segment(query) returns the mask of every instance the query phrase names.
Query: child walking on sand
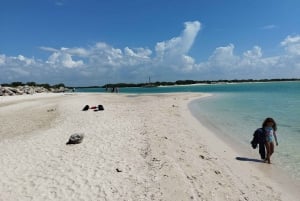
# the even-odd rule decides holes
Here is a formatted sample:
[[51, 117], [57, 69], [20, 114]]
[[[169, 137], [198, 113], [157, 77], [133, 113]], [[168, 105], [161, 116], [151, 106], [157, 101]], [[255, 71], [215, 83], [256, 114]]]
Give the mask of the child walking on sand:
[[271, 161], [270, 158], [271, 156], [274, 152], [274, 146], [275, 148], [274, 141], [275, 138], [276, 146], [278, 146], [278, 143], [276, 133], [277, 127], [276, 123], [273, 118], [271, 118], [269, 117], [264, 120], [262, 127], [265, 131], [265, 135], [266, 139], [265, 146], [266, 146], [267, 154], [266, 160], [270, 165]]

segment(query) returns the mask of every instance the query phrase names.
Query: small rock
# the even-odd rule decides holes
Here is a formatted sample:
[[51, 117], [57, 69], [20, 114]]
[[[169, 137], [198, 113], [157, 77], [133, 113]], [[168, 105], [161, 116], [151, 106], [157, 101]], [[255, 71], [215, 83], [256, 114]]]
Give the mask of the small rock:
[[118, 172], [122, 172], [123, 171], [118, 168], [116, 168], [117, 173]]
[[68, 142], [66, 143], [67, 145], [70, 144], [77, 144], [81, 143], [84, 137], [84, 134], [82, 133], [76, 133], [72, 135], [71, 135]]
[[52, 112], [56, 110], [57, 109], [48, 109], [47, 112]]
[[218, 175], [222, 173], [218, 170], [213, 171]]
[[11, 96], [15, 95], [14, 93], [11, 89], [11, 88], [8, 87], [4, 87], [4, 95], [8, 95]]

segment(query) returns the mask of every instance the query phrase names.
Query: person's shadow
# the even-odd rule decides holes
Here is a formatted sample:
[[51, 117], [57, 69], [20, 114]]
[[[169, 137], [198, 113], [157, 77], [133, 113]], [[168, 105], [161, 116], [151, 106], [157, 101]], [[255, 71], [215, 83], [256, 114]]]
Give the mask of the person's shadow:
[[264, 163], [264, 161], [262, 160], [250, 158], [244, 157], [236, 157], [236, 160], [243, 161], [247, 161], [260, 163]]

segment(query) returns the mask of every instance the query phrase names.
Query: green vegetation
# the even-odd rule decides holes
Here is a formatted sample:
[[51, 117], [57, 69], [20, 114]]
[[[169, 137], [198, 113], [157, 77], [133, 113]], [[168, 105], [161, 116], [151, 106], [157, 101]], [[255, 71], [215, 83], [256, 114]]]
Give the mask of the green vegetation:
[[[190, 80], [178, 80], [174, 82], [155, 82], [151, 83], [151, 85], [158, 86], [163, 86], [182, 85], [201, 84], [209, 84], [228, 83], [232, 83], [259, 82], [268, 82], [287, 81], [300, 81], [300, 79], [298, 78], [291, 78], [289, 79], [244, 79], [237, 80], [239, 79], [229, 80], [204, 80], [200, 81]], [[126, 87], [143, 87], [149, 84], [150, 83], [140, 83], [136, 84], [130, 83], [117, 83], [115, 84], [107, 84], [101, 87], [104, 88], [108, 87], [106, 88], [119, 87], [119, 88]]]
[[292, 81], [300, 81], [300, 79], [298, 78], [289, 78], [287, 79], [244, 79], [222, 80], [203, 80], [199, 81], [193, 80], [178, 80], [174, 82], [163, 82], [141, 83], [124, 83], [108, 84], [101, 86], [73, 87], [66, 86], [62, 83], [61, 83], [53, 85], [46, 84], [48, 83], [39, 84], [35, 82], [29, 82], [25, 83], [19, 82], [13, 82], [9, 84], [5, 83], [1, 84], [3, 86], [13, 87], [22, 86], [29, 85], [27, 86], [32, 86], [43, 87], [47, 89], [54, 88], [58, 88], [62, 87], [67, 88], [111, 88], [116, 87], [120, 88], [125, 87], [144, 87], [150, 84], [154, 86], [165, 86], [180, 85], [201, 84], [208, 84], [229, 83], [239, 83], [260, 82], [271, 82]]

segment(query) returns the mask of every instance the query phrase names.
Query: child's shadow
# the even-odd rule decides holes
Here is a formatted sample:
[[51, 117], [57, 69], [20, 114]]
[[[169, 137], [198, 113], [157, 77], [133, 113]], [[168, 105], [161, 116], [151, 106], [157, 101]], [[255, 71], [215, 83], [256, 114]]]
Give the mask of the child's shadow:
[[264, 163], [264, 161], [263, 160], [255, 159], [244, 157], [236, 157], [236, 160], [243, 161], [248, 161], [253, 162]]

